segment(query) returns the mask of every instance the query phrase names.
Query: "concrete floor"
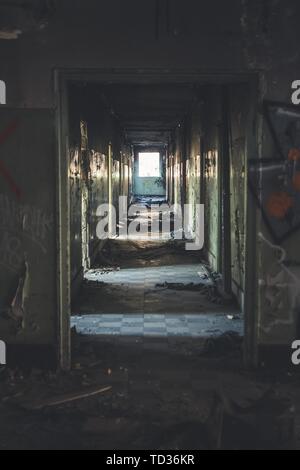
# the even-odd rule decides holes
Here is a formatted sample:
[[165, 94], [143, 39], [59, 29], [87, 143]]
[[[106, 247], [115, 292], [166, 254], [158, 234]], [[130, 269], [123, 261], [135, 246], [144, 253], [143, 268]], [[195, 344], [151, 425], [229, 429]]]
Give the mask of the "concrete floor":
[[[72, 325], [79, 334], [86, 335], [149, 337], [165, 338], [172, 337], [188, 337], [192, 338], [207, 337], [223, 334], [227, 331], [233, 331], [243, 336], [243, 320], [235, 303], [231, 301], [227, 302], [215, 293], [214, 283], [205, 265], [184, 254], [180, 254], [180, 260], [177, 255], [167, 261], [176, 263], [169, 265], [164, 265], [164, 258], [160, 256], [161, 266], [151, 266], [152, 260], [146, 261], [149, 266], [126, 267], [126, 263], [116, 270], [94, 269], [87, 272], [85, 277], [86, 281], [79, 299], [73, 309]], [[137, 259], [137, 254], [133, 254], [128, 264], [131, 266]], [[166, 249], [167, 255], [169, 250], [169, 244]]]
[[74, 316], [72, 319], [72, 327], [76, 327], [77, 332], [84, 335], [104, 335], [128, 336], [132, 337], [136, 336], [160, 338], [175, 337], [204, 338], [222, 334], [229, 330], [243, 335], [243, 322], [240, 317], [233, 318], [224, 314], [208, 314], [157, 315], [153, 314], [137, 315], [124, 314], [122, 315], [90, 315]]

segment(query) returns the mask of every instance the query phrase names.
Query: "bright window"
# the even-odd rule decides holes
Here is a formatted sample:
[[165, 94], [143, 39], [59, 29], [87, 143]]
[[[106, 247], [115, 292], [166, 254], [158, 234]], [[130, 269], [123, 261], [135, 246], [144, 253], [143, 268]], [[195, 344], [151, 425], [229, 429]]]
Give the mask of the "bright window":
[[160, 153], [139, 153], [139, 177], [157, 177], [157, 178], [161, 176], [160, 171]]

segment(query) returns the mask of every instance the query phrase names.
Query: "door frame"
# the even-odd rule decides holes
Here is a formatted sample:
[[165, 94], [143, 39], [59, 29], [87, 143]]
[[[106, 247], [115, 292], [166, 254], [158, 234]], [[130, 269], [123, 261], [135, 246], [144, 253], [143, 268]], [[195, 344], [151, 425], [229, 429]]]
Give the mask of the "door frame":
[[[71, 303], [70, 246], [70, 191], [68, 174], [69, 170], [69, 159], [68, 84], [69, 80], [76, 81], [95, 82], [105, 84], [159, 84], [163, 83], [184, 84], [203, 84], [207, 83], [218, 84], [250, 83], [253, 95], [254, 113], [258, 113], [258, 104], [260, 99], [259, 86], [262, 73], [255, 70], [248, 74], [243, 71], [218, 71], [204, 72], [198, 69], [143, 69], [142, 71], [138, 69], [54, 69], [54, 88], [56, 107], [57, 154], [56, 161], [57, 227], [57, 277], [58, 299], [58, 349], [59, 365], [62, 370], [69, 370], [71, 366]], [[246, 191], [246, 249], [245, 300], [244, 305], [245, 327], [244, 355], [246, 365], [256, 366], [258, 362], [257, 332], [256, 327], [257, 323], [256, 314], [256, 294], [255, 290], [256, 282], [256, 205], [250, 191]], [[257, 134], [248, 140], [247, 151], [247, 158], [249, 159], [258, 152]]]
[[230, 114], [230, 107], [229, 90], [227, 85], [224, 85], [221, 90], [222, 110], [222, 124], [220, 128], [221, 132], [220, 140], [221, 144], [220, 178], [221, 184], [220, 204], [221, 218], [220, 227], [221, 237], [220, 255], [221, 259], [223, 282], [224, 292], [230, 296], [232, 293], [232, 261], [231, 238], [231, 199], [230, 176], [230, 128], [229, 124]]

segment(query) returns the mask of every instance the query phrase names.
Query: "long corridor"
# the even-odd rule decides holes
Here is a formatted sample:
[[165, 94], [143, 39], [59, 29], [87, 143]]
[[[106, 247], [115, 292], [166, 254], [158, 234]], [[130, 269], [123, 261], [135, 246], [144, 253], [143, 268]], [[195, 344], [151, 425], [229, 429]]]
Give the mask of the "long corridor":
[[[134, 240], [109, 240], [99, 256], [98, 265], [86, 272], [83, 288], [73, 308], [72, 326], [79, 333], [83, 335], [158, 337], [188, 337], [192, 338], [216, 336], [231, 331], [243, 335], [243, 320], [239, 310], [232, 297], [222, 295], [220, 291], [220, 277], [211, 271], [201, 259], [201, 255], [186, 251], [184, 241], [171, 240], [159, 242], [160, 234], [156, 232], [155, 237], [156, 241]], [[148, 227], [150, 216], [143, 218]]]

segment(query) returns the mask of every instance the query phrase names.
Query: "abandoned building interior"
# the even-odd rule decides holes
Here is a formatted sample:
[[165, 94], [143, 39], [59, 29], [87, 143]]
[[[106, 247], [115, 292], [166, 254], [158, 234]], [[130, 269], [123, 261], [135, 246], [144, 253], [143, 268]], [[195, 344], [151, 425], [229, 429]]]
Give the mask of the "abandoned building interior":
[[292, 342], [298, 339], [300, 298], [299, 217], [300, 107], [291, 104], [291, 87], [299, 68], [299, 2], [291, 0], [168, 1], [29, 0], [10, 2], [0, 1], [0, 80], [4, 85], [0, 100], [0, 339], [6, 347], [7, 364], [0, 365], [0, 449], [84, 449], [97, 450], [298, 448], [300, 436], [299, 379], [290, 359]]
[[[71, 323], [78, 331], [99, 334], [117, 334], [161, 336], [161, 335], [203, 337], [217, 332], [224, 333], [233, 329], [242, 334], [242, 320], [245, 264], [245, 227], [244, 222], [245, 180], [238, 177], [245, 166], [245, 138], [249, 113], [246, 107], [239, 126], [229, 114], [230, 128], [220, 129], [221, 113], [230, 113], [226, 106], [233, 86], [210, 86], [159, 84], [149, 85], [103, 86], [77, 83], [71, 85], [69, 96], [71, 207], [71, 276], [75, 313]], [[185, 240], [177, 240], [184, 235], [174, 219], [167, 234], [148, 232], [151, 216], [165, 204], [167, 213], [169, 207], [186, 204], [186, 232], [194, 232], [196, 204], [201, 204], [201, 176], [203, 185], [202, 195], [206, 203], [206, 254], [201, 250], [187, 251]], [[122, 237], [122, 230], [113, 229], [107, 244], [95, 237], [98, 222], [97, 209], [109, 201], [119, 214], [119, 196], [126, 197], [125, 208], [140, 213], [142, 218], [136, 238], [132, 234]], [[230, 179], [230, 163], [226, 166], [228, 191], [231, 185], [235, 200], [234, 212], [224, 216], [226, 190], [221, 196], [222, 174], [219, 151], [230, 143], [228, 131], [232, 133], [234, 148], [240, 140], [244, 147], [232, 155], [232, 166], [237, 173]], [[228, 292], [214, 292], [216, 276], [222, 274], [224, 269], [229, 273]], [[211, 122], [203, 121], [205, 101], [211, 97], [213, 104]], [[234, 88], [240, 95], [244, 104], [248, 86], [242, 84]], [[233, 245], [224, 247], [222, 229], [228, 231], [227, 241], [233, 240]], [[207, 152], [207, 159], [201, 169], [201, 152]], [[125, 221], [115, 220], [119, 226]], [[230, 265], [222, 265], [225, 258]], [[208, 141], [202, 142], [204, 133]], [[231, 238], [232, 230], [238, 234]], [[83, 275], [86, 282], [82, 289]], [[225, 152], [229, 158], [229, 146]]]

